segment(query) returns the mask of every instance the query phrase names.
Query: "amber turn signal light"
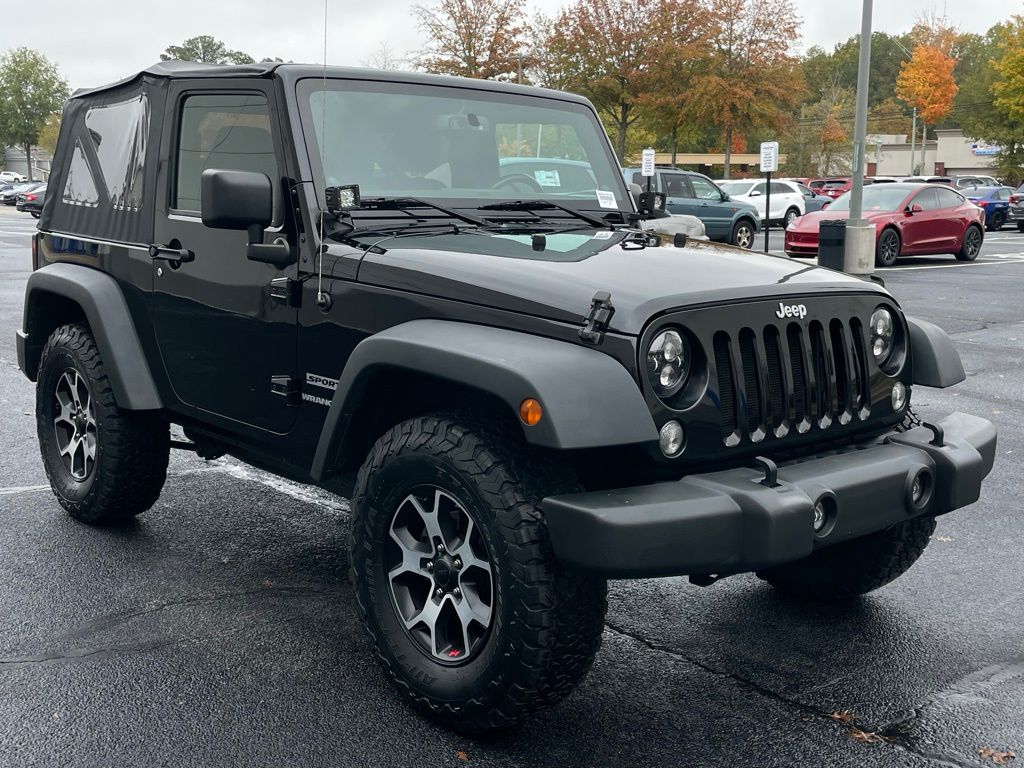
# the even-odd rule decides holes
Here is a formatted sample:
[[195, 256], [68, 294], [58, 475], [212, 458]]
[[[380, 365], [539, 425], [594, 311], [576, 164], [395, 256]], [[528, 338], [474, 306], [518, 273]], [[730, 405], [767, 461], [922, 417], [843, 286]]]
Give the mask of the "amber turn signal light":
[[541, 420], [543, 412], [541, 405], [535, 398], [528, 398], [523, 400], [520, 406], [519, 413], [521, 419], [523, 423], [529, 426], [534, 426]]

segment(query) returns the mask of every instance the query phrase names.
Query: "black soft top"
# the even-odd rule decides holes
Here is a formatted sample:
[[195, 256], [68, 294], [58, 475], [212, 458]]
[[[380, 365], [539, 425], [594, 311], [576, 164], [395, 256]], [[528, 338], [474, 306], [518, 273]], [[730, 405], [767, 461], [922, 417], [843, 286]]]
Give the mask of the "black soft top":
[[332, 66], [272, 62], [247, 65], [222, 65], [170, 60], [157, 63], [125, 79], [110, 84], [89, 89], [80, 89], [73, 94], [72, 99], [99, 95], [107, 91], [119, 90], [145, 79], [223, 78], [228, 79], [278, 77], [289, 84], [304, 78], [333, 78], [457, 87], [561, 99], [585, 104], [589, 102], [581, 96], [548, 89], [494, 81], [412, 72]]

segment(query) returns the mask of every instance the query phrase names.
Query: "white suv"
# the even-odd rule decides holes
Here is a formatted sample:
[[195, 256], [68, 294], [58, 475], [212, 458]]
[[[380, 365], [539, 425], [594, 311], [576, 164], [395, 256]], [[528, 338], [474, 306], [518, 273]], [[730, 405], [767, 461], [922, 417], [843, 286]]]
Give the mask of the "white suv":
[[756, 207], [762, 219], [781, 223], [786, 226], [806, 212], [803, 194], [795, 182], [771, 180], [770, 201], [771, 207], [770, 216], [766, 216], [766, 203], [768, 188], [768, 181], [756, 179], [745, 180], [721, 180], [716, 182], [720, 188], [734, 200], [746, 202]]
[[27, 181], [27, 177], [12, 171], [4, 171], [0, 173], [0, 183], [17, 183]]

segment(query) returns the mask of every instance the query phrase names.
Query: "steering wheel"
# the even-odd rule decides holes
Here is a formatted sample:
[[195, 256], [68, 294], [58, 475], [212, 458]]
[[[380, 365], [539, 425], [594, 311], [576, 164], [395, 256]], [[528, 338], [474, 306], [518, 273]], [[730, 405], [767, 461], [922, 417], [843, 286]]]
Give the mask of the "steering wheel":
[[541, 187], [534, 178], [522, 173], [514, 173], [500, 178], [499, 180], [492, 185], [491, 189], [498, 189], [507, 186], [517, 191], [522, 191], [515, 185], [525, 185], [529, 191], [539, 193], [543, 191]]

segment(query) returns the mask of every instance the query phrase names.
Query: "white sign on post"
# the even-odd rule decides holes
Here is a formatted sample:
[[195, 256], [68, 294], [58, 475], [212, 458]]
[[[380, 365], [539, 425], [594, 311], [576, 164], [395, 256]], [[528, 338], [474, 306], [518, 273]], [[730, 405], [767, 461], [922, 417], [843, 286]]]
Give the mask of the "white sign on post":
[[653, 177], [655, 173], [655, 150], [652, 148], [647, 148], [642, 151], [641, 175], [644, 177]]
[[778, 170], [779, 156], [779, 144], [776, 140], [771, 142], [763, 142], [760, 146], [760, 171], [770, 173]]

